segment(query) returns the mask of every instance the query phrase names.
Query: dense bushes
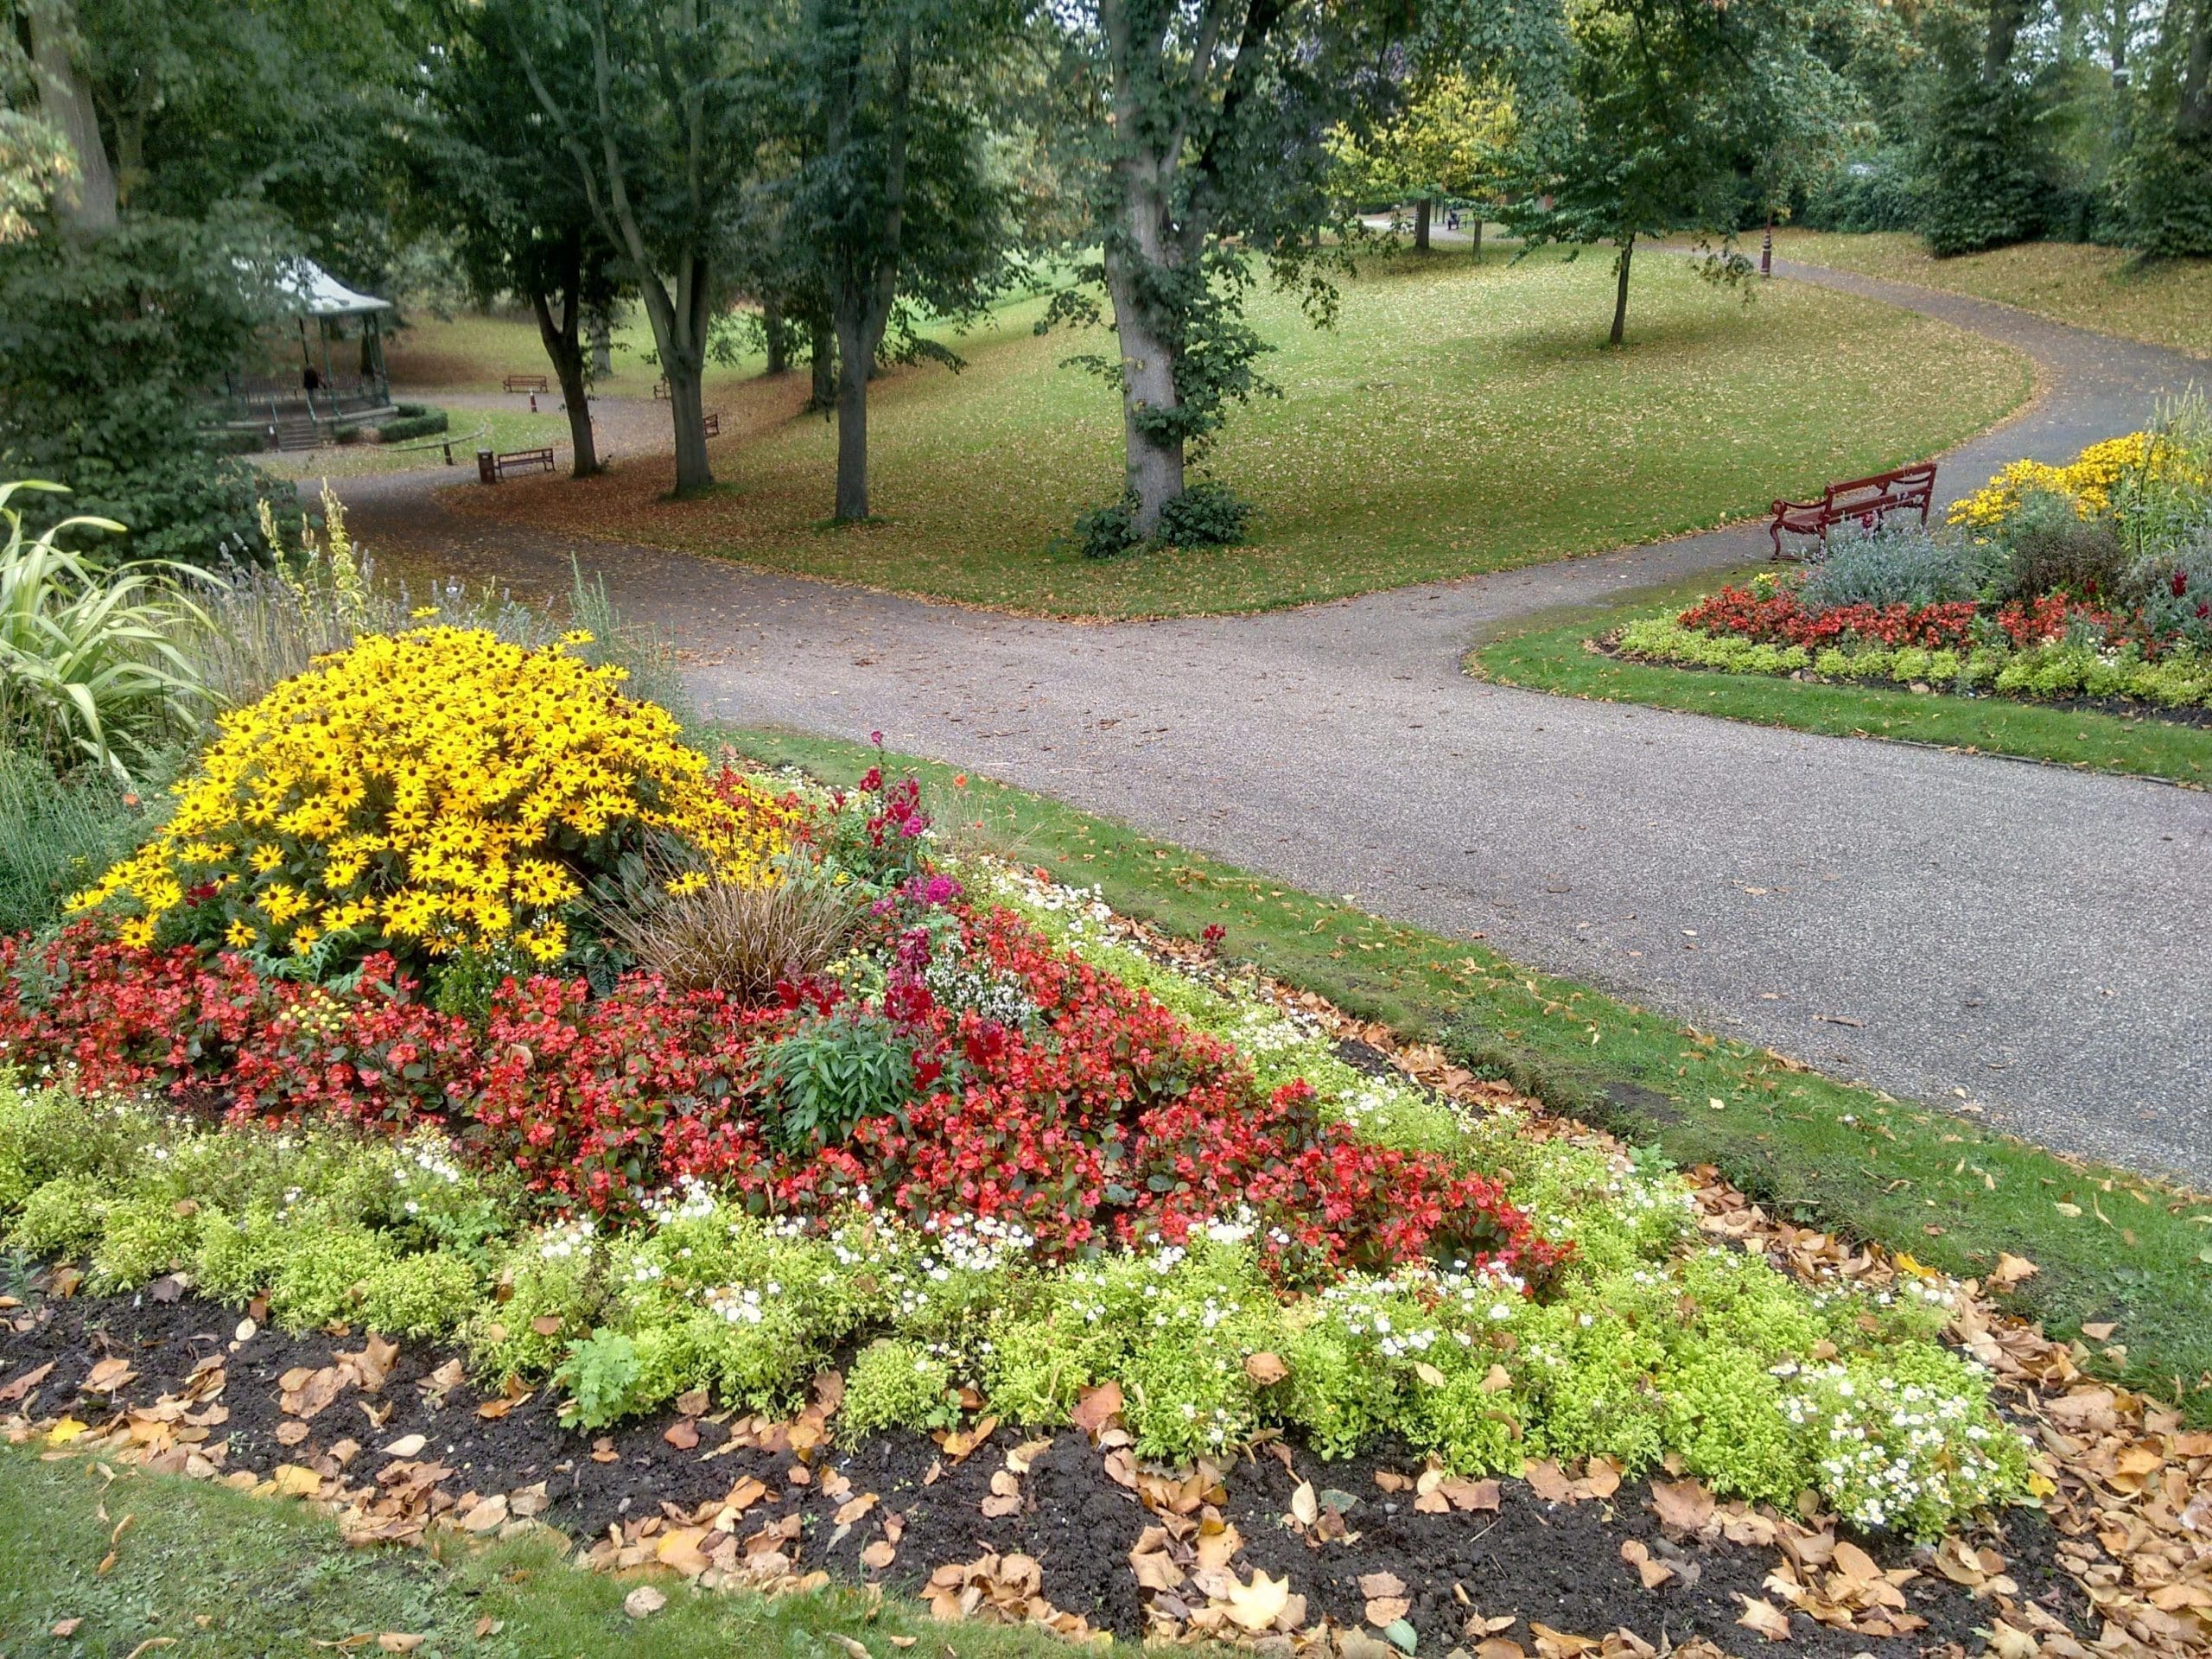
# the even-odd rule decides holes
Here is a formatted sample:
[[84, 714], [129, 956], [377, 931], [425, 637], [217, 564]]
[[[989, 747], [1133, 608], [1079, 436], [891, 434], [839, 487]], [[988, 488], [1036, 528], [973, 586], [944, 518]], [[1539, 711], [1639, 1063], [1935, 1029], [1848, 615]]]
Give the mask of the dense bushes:
[[397, 416], [385, 422], [376, 429], [378, 441], [384, 443], [398, 443], [444, 433], [449, 429], [449, 416], [445, 410], [424, 405], [404, 403], [397, 404]]

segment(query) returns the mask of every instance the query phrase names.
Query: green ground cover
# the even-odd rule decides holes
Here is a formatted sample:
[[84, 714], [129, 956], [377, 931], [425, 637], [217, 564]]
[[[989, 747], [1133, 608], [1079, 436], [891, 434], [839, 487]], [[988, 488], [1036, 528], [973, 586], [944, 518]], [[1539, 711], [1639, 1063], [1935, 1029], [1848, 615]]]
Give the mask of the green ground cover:
[[[783, 410], [725, 439], [715, 453], [725, 490], [701, 502], [665, 503], [667, 463], [645, 461], [580, 486], [550, 480], [467, 505], [544, 526], [721, 555], [795, 573], [979, 604], [1070, 614], [1125, 616], [1259, 609], [1584, 554], [1759, 512], [1776, 493], [1941, 450], [2018, 406], [2031, 388], [2024, 359], [1949, 327], [1802, 284], [1774, 284], [1751, 303], [1700, 281], [1684, 262], [1656, 258], [1638, 268], [1627, 348], [1602, 351], [1611, 283], [1603, 259], [1491, 257], [1479, 268], [1458, 250], [1370, 267], [1345, 288], [1339, 326], [1316, 333], [1281, 295], [1255, 300], [1254, 323], [1278, 347], [1262, 365], [1286, 393], [1240, 413], [1211, 455], [1209, 470], [1258, 505], [1253, 545], [1090, 562], [1053, 539], [1118, 487], [1120, 421], [1110, 393], [1064, 360], [1103, 338], [1032, 333], [1039, 302], [1014, 305], [959, 344], [970, 365], [957, 378], [932, 366], [883, 380], [873, 396], [874, 487], [884, 523], [826, 530], [835, 430]], [[1836, 352], [1836, 341], [1876, 327], [1919, 367], [1907, 386], [1881, 361]]]
[[479, 1550], [354, 1549], [343, 1543], [332, 1522], [302, 1508], [123, 1466], [110, 1481], [92, 1459], [0, 1449], [0, 1649], [24, 1659], [53, 1655], [205, 1659], [351, 1651], [383, 1654], [378, 1636], [419, 1636], [422, 1659], [691, 1659], [741, 1653], [768, 1659], [844, 1659], [842, 1637], [880, 1656], [896, 1653], [891, 1636], [916, 1638], [911, 1651], [939, 1659], [1012, 1659], [1070, 1651], [1065, 1643], [1038, 1633], [976, 1624], [941, 1626], [916, 1608], [837, 1588], [772, 1599], [741, 1592], [698, 1593], [664, 1579], [668, 1606], [642, 1621], [626, 1616], [621, 1605], [634, 1583], [570, 1567], [544, 1542], [519, 1542]]
[[566, 442], [569, 432], [565, 415], [550, 408], [534, 415], [518, 402], [516, 409], [449, 408], [448, 433], [388, 446], [365, 443], [326, 445], [311, 450], [268, 453], [251, 457], [255, 467], [274, 475], [301, 480], [353, 477], [444, 466], [443, 454], [435, 440], [451, 437], [456, 477], [474, 478], [474, 450], [483, 447], [503, 452]]
[[1627, 660], [1592, 650], [1588, 642], [1638, 620], [1670, 617], [1701, 595], [1774, 567], [1759, 566], [1710, 575], [1609, 600], [1605, 607], [1573, 608], [1526, 619], [1477, 647], [1469, 658], [1470, 670], [1499, 683], [1602, 701], [1626, 702], [1830, 735], [1884, 738], [2196, 784], [2212, 783], [2212, 730], [2172, 721], [2050, 707], [1996, 696], [1966, 699], [1942, 693], [1709, 671]]
[[[1963, 1275], [1986, 1274], [2004, 1251], [2034, 1260], [2041, 1272], [2009, 1294], [2012, 1305], [2058, 1335], [2076, 1335], [2084, 1321], [2118, 1324], [2098, 1368], [2183, 1404], [2194, 1421], [2212, 1421], [2212, 1203], [2166, 1192], [2123, 1172], [2078, 1164], [1952, 1116], [1796, 1068], [1789, 1059], [1619, 1001], [1576, 982], [1529, 972], [1477, 942], [1444, 938], [1279, 884], [1013, 786], [976, 781], [955, 791], [950, 769], [904, 759], [939, 792], [940, 822], [957, 822], [983, 843], [1039, 865], [1062, 881], [1097, 883], [1116, 909], [1192, 938], [1211, 923], [1227, 928], [1227, 952], [1408, 1033], [1438, 1038], [1466, 1061], [1514, 1080], [1556, 1107], [1605, 1124], [1683, 1165], [1708, 1163], [1785, 1216], [1907, 1251], [1931, 1268]], [[749, 754], [849, 780], [872, 762], [873, 751], [830, 741], [750, 731], [730, 734]]]
[[2144, 263], [2125, 250], [2079, 244], [2035, 242], [1942, 260], [1929, 254], [1918, 236], [1903, 232], [1848, 234], [1793, 230], [1777, 232], [1777, 252], [1789, 258], [1999, 301], [2060, 321], [2212, 357], [2212, 258]]

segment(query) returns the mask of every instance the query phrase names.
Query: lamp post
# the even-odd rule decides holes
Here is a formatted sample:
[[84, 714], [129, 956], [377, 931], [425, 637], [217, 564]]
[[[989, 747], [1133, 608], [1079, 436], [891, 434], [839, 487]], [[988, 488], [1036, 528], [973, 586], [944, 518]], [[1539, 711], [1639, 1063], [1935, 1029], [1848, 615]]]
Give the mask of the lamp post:
[[1770, 215], [1764, 227], [1762, 247], [1760, 274], [1763, 279], [1770, 279], [1772, 272], [1773, 241], [1773, 221]]

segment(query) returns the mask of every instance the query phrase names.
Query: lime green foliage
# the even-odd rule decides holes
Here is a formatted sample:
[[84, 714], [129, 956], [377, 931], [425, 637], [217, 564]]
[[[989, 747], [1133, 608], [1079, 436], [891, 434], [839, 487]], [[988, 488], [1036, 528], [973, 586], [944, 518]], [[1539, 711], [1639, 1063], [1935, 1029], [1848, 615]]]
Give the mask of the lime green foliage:
[[385, 1262], [368, 1273], [360, 1293], [358, 1318], [370, 1328], [395, 1337], [427, 1338], [454, 1331], [474, 1311], [482, 1290], [478, 1272], [467, 1261], [448, 1251], [435, 1249]]
[[379, 1235], [360, 1228], [296, 1228], [270, 1286], [270, 1310], [276, 1322], [290, 1329], [308, 1329], [352, 1315], [371, 1276], [396, 1260]]
[[513, 1232], [516, 1194], [474, 1173], [464, 1174], [441, 1144], [421, 1139], [398, 1143], [329, 1133], [279, 1136], [261, 1132], [210, 1130], [134, 1103], [85, 1100], [62, 1089], [29, 1090], [0, 1080], [0, 1213], [15, 1212], [7, 1243], [40, 1255], [89, 1257], [94, 1289], [131, 1290], [174, 1268], [186, 1269], [203, 1293], [238, 1303], [267, 1291], [274, 1320], [295, 1330], [346, 1318], [394, 1334], [431, 1337], [454, 1330], [480, 1303], [493, 1240]]
[[[925, 1611], [872, 1589], [836, 1587], [769, 1598], [728, 1587], [702, 1593], [664, 1580], [670, 1605], [646, 1622], [623, 1617], [620, 1605], [636, 1581], [569, 1566], [563, 1546], [540, 1538], [458, 1551], [354, 1548], [330, 1519], [310, 1510], [118, 1464], [110, 1481], [87, 1459], [41, 1460], [31, 1452], [0, 1448], [0, 1643], [11, 1655], [68, 1651], [121, 1656], [154, 1639], [163, 1659], [213, 1659], [332, 1651], [371, 1632], [423, 1635], [421, 1653], [483, 1659], [810, 1659], [844, 1650], [839, 1637], [881, 1655], [893, 1637], [918, 1637], [936, 1659], [1067, 1659], [1065, 1640], [1036, 1630], [977, 1623], [936, 1624]], [[133, 1522], [108, 1572], [99, 1571], [123, 1515]], [[1139, 1659], [1134, 1643], [1098, 1647], [1099, 1659]], [[67, 1643], [48, 1634], [65, 1618], [82, 1621]]]
[[888, 1428], [925, 1429], [950, 1427], [958, 1417], [950, 1366], [918, 1341], [880, 1338], [862, 1350], [846, 1371], [842, 1429], [855, 1438]]
[[[631, 466], [572, 491], [484, 494], [470, 511], [742, 560], [779, 570], [995, 607], [1102, 617], [1257, 610], [1599, 551], [1763, 512], [1770, 498], [1938, 452], [2018, 406], [2031, 391], [2026, 359], [1993, 342], [1884, 306], [1799, 284], [1771, 283], [1751, 307], [1700, 280], [1685, 260], [1652, 257], [1637, 265], [1637, 333], [1623, 353], [1601, 351], [1611, 284], [1605, 260], [1492, 255], [1479, 265], [1457, 251], [1363, 267], [1344, 288], [1338, 327], [1319, 332], [1297, 315], [1298, 296], [1255, 290], [1249, 321], [1274, 346], [1266, 366], [1286, 396], [1242, 412], [1210, 454], [1209, 469], [1256, 510], [1249, 543], [1090, 560], [1065, 534], [1078, 512], [1119, 490], [1122, 433], [1115, 399], [1063, 362], [1098, 340], [1031, 332], [1042, 301], [1011, 305], [957, 346], [970, 365], [956, 378], [930, 365], [894, 372], [870, 387], [871, 477], [882, 524], [823, 531], [835, 433], [818, 421], [765, 419], [717, 461], [733, 488], [673, 509], [654, 499], [668, 486], [665, 466]], [[1871, 335], [1885, 341], [1878, 355], [1839, 348]], [[1914, 362], [1910, 385], [1889, 365]]]
[[1633, 658], [1746, 675], [1790, 676], [1809, 670], [1822, 679], [1921, 686], [1946, 692], [2039, 698], [2126, 698], [2164, 708], [2202, 706], [2212, 702], [2212, 662], [2183, 649], [2148, 662], [2132, 642], [2107, 653], [2085, 645], [2055, 644], [2016, 651], [1981, 645], [1968, 652], [1868, 646], [1819, 650], [1755, 642], [1736, 634], [1707, 634], [1662, 616], [1630, 620], [1618, 632], [1617, 648]]
[[107, 1206], [100, 1222], [100, 1236], [92, 1260], [92, 1282], [94, 1289], [106, 1291], [137, 1287], [178, 1267], [189, 1264], [195, 1253], [200, 1233], [196, 1205], [156, 1196], [132, 1198]]
[[[1495, 682], [1590, 698], [1634, 702], [1830, 734], [1885, 737], [2192, 782], [2212, 782], [2212, 734], [2199, 728], [2158, 718], [2046, 707], [2006, 696], [1962, 697], [1909, 691], [1891, 680], [1780, 680], [1770, 675], [1688, 672], [1671, 664], [1637, 661], [1591, 650], [1586, 642], [1637, 622], [1664, 620], [1724, 578], [1708, 575], [1671, 587], [1620, 597], [1605, 608], [1540, 617], [1479, 647], [1470, 659], [1470, 669]], [[1949, 689], [1941, 681], [1923, 678], [1933, 694]], [[1724, 579], [1741, 583], [1755, 573], [1732, 572]], [[1827, 672], [1817, 658], [1810, 665], [1815, 673]]]

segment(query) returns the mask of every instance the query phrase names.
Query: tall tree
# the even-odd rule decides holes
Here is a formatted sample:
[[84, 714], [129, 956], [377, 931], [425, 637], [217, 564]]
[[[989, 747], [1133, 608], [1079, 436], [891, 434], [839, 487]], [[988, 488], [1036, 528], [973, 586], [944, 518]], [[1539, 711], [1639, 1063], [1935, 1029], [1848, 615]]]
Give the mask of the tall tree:
[[714, 482], [705, 435], [702, 384], [732, 260], [729, 247], [764, 114], [767, 13], [763, 0], [493, 0], [536, 99], [569, 158], [600, 232], [621, 253], [646, 311], [671, 395], [678, 498], [703, 493]]
[[593, 344], [586, 332], [609, 317], [621, 292], [615, 251], [601, 232], [569, 156], [538, 104], [504, 25], [471, 10], [460, 14], [430, 79], [422, 119], [410, 128], [419, 213], [451, 240], [474, 295], [485, 302], [509, 293], [528, 300], [562, 393], [570, 429], [573, 477], [584, 478], [600, 470], [589, 404]]
[[988, 74], [1021, 24], [1026, 0], [809, 0], [802, 40], [802, 80], [822, 142], [797, 179], [795, 223], [814, 251], [836, 343], [838, 447], [835, 518], [843, 523], [868, 518], [868, 386], [896, 324], [893, 356], [950, 356], [919, 331], [917, 308], [954, 321], [976, 316], [1010, 275], [1014, 224], [1006, 182], [996, 175], [988, 149]]
[[1921, 128], [1920, 165], [1927, 205], [1923, 229], [1930, 251], [1941, 256], [1978, 251], [2038, 236], [2044, 226], [2055, 169], [2037, 85], [2020, 50], [2024, 36], [2044, 9], [2040, 0], [1987, 0], [1978, 7], [1949, 7], [1931, 11], [1923, 25], [1936, 60], [1936, 80]]
[[2130, 154], [2123, 168], [2123, 188], [2133, 243], [2147, 252], [2163, 256], [2212, 255], [2212, 0], [2168, 0], [2147, 75]]
[[[1525, 118], [1513, 166], [1521, 195], [1502, 215], [1531, 248], [1548, 243], [1614, 248], [1615, 299], [1609, 342], [1618, 347], [1624, 338], [1632, 263], [1638, 238], [1685, 232], [1720, 238], [1777, 209], [1839, 145], [1847, 96], [1843, 81], [1814, 50], [1805, 10], [1795, 0], [1587, 0], [1568, 10], [1570, 48], [1561, 96], [1545, 101]], [[1744, 262], [1724, 253], [1707, 264], [1709, 274], [1741, 275]]]
[[1414, 203], [1414, 250], [1427, 251], [1435, 207], [1454, 199], [1477, 202], [1472, 236], [1478, 259], [1481, 253], [1481, 221], [1489, 197], [1501, 182], [1514, 131], [1513, 105], [1509, 93], [1495, 81], [1478, 79], [1453, 65], [1422, 75], [1404, 107], [1363, 138], [1340, 125], [1332, 136], [1331, 149], [1342, 172], [1340, 188], [1359, 202], [1386, 199], [1394, 204]]

